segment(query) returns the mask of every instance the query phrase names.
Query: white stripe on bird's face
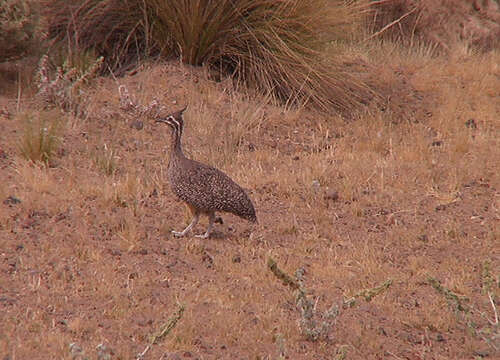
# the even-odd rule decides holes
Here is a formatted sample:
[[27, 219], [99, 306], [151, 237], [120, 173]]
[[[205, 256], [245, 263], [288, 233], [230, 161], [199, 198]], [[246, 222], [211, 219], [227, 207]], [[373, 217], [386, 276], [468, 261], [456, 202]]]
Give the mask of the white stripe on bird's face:
[[178, 131], [180, 129], [180, 125], [179, 121], [178, 121], [172, 116], [168, 116], [167, 119], [167, 121], [170, 121]]
[[180, 137], [182, 135], [183, 127], [182, 118], [180, 119], [176, 119], [175, 116], [171, 115], [167, 117], [167, 119], [173, 128], [175, 133]]

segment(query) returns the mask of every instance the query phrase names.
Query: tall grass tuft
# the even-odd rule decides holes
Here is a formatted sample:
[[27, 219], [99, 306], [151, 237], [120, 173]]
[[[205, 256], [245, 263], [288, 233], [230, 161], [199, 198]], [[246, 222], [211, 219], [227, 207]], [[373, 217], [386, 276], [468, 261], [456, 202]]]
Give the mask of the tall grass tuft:
[[54, 156], [61, 142], [59, 134], [60, 114], [56, 109], [51, 111], [42, 111], [36, 114], [30, 113], [23, 114], [19, 119], [24, 122], [24, 131], [19, 144], [19, 148], [22, 155], [25, 159], [35, 162], [41, 162], [47, 165], [52, 165]]
[[374, 95], [355, 72], [348, 70], [340, 56], [326, 56], [326, 50], [333, 42], [344, 41], [349, 37], [348, 31], [357, 20], [358, 13], [346, 1], [320, 0], [183, 0], [175, 1], [153, 0], [81, 0], [73, 2], [58, 0], [45, 0], [49, 22], [49, 36], [57, 40], [68, 41], [68, 37], [83, 50], [94, 49], [100, 55], [105, 56], [110, 67], [115, 69], [128, 65], [142, 56], [147, 57], [158, 54], [165, 58], [177, 57], [187, 64], [198, 65], [207, 65], [223, 76], [232, 75], [237, 82], [258, 90], [284, 102], [298, 104], [308, 103], [323, 111], [350, 111], [369, 101]]
[[48, 38], [54, 42], [56, 47], [68, 47], [67, 51], [79, 53], [94, 52], [106, 59], [106, 68], [115, 71], [123, 71], [134, 65], [138, 61], [159, 53], [160, 47], [152, 43], [153, 38], [149, 24], [154, 15], [147, 12], [152, 8], [147, 6], [148, 0], [78, 0], [74, 1], [58, 0], [41, 0], [44, 15], [47, 20], [47, 27]]
[[238, 80], [265, 93], [271, 93], [281, 100], [294, 103], [304, 103], [309, 102], [323, 110], [349, 110], [368, 100], [369, 92], [362, 82], [346, 70], [341, 58], [325, 58], [323, 54], [331, 42], [346, 39], [346, 30], [356, 18], [355, 12], [342, 1], [314, 0], [237, 0], [224, 0], [216, 2], [205, 0], [172, 1], [150, 0], [154, 7], [158, 22], [155, 27], [164, 31], [163, 37], [176, 46], [172, 50], [177, 52], [184, 62], [195, 65], [207, 64], [228, 74], [235, 75]]

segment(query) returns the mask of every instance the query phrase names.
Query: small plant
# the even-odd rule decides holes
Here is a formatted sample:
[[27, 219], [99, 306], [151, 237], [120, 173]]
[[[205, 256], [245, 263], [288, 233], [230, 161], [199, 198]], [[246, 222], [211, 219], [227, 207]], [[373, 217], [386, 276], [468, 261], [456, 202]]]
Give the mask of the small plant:
[[333, 325], [341, 310], [354, 307], [356, 304], [355, 299], [362, 296], [366, 301], [370, 301], [375, 296], [386, 290], [392, 284], [392, 280], [388, 280], [379, 286], [372, 289], [366, 289], [359, 292], [350, 299], [341, 301], [340, 305], [333, 305], [327, 310], [319, 315], [316, 307], [307, 295], [307, 291], [304, 286], [303, 281], [304, 270], [300, 268], [296, 270], [295, 277], [291, 277], [278, 267], [276, 262], [272, 258], [268, 258], [268, 267], [273, 274], [286, 285], [296, 292], [296, 304], [301, 313], [301, 317], [299, 320], [299, 325], [303, 333], [309, 341], [316, 341], [322, 338], [327, 338], [329, 331]]
[[105, 143], [102, 148], [94, 153], [93, 159], [95, 164], [101, 172], [102, 171], [105, 175], [109, 176], [113, 175], [117, 171], [116, 152], [110, 148], [109, 149]]
[[77, 116], [81, 116], [85, 113], [81, 108], [83, 91], [82, 85], [86, 83], [97, 74], [104, 60], [101, 56], [91, 64], [87, 64], [82, 68], [76, 68], [69, 62], [65, 62], [62, 67], [57, 67], [53, 78], [50, 70], [48, 54], [41, 57], [37, 76], [38, 88], [38, 95], [46, 106], [56, 106]]
[[19, 146], [21, 153], [23, 157], [34, 162], [42, 162], [50, 166], [57, 149], [60, 145], [61, 141], [59, 134], [60, 116], [59, 111], [43, 111], [37, 114], [28, 113], [23, 115], [20, 120], [24, 122], [24, 131]]
[[320, 338], [326, 337], [337, 316], [339, 315], [339, 307], [334, 305], [328, 310], [323, 313], [320, 317], [323, 321], [319, 326], [316, 319], [318, 317], [317, 312], [313, 304], [306, 294], [306, 290], [303, 285], [303, 269], [299, 269], [297, 270], [294, 278], [287, 274], [278, 267], [276, 262], [272, 258], [268, 258], [268, 267], [274, 275], [286, 285], [295, 291], [296, 295], [296, 304], [301, 313], [301, 317], [299, 320], [299, 326], [308, 340], [312, 341], [316, 341]]
[[180, 305], [176, 313], [165, 323], [161, 327], [157, 332], [150, 337], [150, 343], [146, 347], [143, 352], [137, 355], [136, 359], [138, 360], [143, 359], [146, 354], [150, 349], [153, 345], [157, 343], [170, 333], [170, 331], [174, 329], [178, 322], [182, 317], [183, 313], [185, 309], [183, 305]]
[[465, 296], [458, 294], [442, 285], [438, 280], [428, 275], [428, 283], [439, 293], [445, 297], [449, 305], [454, 311], [458, 320], [464, 322], [466, 326], [470, 329], [473, 335], [483, 340], [496, 351], [500, 350], [500, 334], [499, 317], [496, 305], [494, 290], [492, 287], [494, 281], [489, 269], [490, 263], [487, 261], [483, 263], [482, 276], [482, 283], [483, 291], [487, 294], [489, 302], [492, 308], [493, 318], [490, 318], [486, 313], [482, 311]]

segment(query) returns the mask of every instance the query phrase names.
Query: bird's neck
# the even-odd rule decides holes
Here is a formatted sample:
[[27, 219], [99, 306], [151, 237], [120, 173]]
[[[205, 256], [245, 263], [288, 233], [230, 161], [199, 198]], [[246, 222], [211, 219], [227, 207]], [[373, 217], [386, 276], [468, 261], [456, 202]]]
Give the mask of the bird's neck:
[[180, 136], [175, 132], [172, 133], [170, 155], [171, 153], [171, 157], [185, 157], [183, 153], [181, 141], [181, 136]]

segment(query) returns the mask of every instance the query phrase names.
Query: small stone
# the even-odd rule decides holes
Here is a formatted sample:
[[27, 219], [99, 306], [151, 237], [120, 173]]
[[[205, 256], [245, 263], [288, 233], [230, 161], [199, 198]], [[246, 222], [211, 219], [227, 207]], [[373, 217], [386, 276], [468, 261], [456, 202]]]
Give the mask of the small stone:
[[144, 124], [143, 122], [139, 120], [137, 120], [133, 121], [130, 125], [130, 127], [135, 129], [138, 130], [142, 130], [144, 126]]
[[477, 125], [475, 119], [472, 118], [468, 120], [465, 123], [466, 127], [469, 128], [473, 129], [477, 129]]
[[433, 141], [431, 145], [432, 146], [441, 146], [443, 145], [443, 141], [439, 140], [435, 140], [437, 141]]
[[441, 205], [436, 206], [435, 210], [438, 211], [442, 211], [446, 209], [446, 205], [445, 204], [441, 204]]
[[320, 182], [317, 180], [313, 180], [311, 184], [312, 188], [314, 189], [318, 189], [320, 186]]
[[425, 234], [420, 235], [418, 236], [418, 240], [423, 241], [421, 242], [427, 243], [428, 241], [428, 236]]
[[235, 255], [234, 257], [233, 255], [232, 262], [235, 263], [241, 263], [241, 256], [239, 255]]
[[121, 251], [118, 249], [112, 249], [111, 251], [110, 249], [110, 254], [114, 256], [121, 256]]
[[333, 190], [328, 190], [330, 191], [325, 192], [324, 197], [325, 200], [329, 200], [334, 201], [334, 202], [339, 200], [339, 196], [338, 192]]
[[171, 360], [181, 360], [181, 357], [176, 353], [167, 353], [163, 355], [162, 359]]
[[480, 350], [475, 350], [474, 349], [473, 354], [479, 356], [477, 357], [485, 358], [490, 356], [490, 353], [488, 349], [478, 349]]
[[11, 196], [8, 197], [2, 202], [6, 205], [13, 205], [21, 203], [21, 200], [11, 195]]

